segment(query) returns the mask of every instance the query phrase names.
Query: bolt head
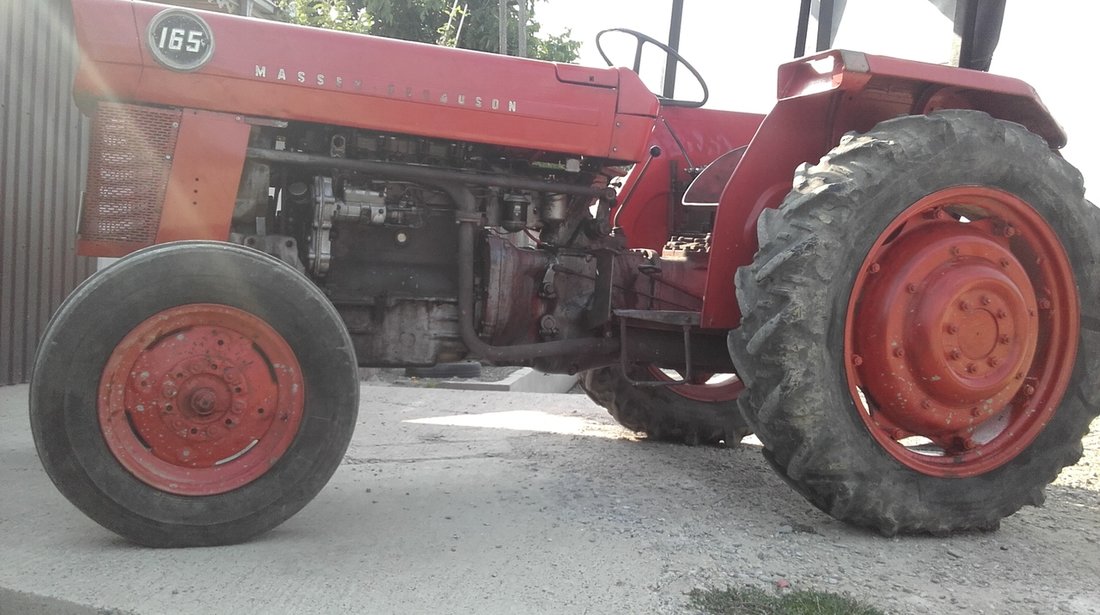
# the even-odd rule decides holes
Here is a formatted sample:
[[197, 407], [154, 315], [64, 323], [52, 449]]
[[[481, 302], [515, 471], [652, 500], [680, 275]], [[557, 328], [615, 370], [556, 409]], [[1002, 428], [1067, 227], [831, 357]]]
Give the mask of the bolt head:
[[987, 361], [988, 365], [991, 367], [996, 367], [999, 363], [999, 359], [995, 356], [990, 356]]
[[1031, 385], [1025, 385], [1023, 389], [1025, 395], [1030, 397], [1030, 396], [1034, 395], [1035, 391], [1035, 388]]
[[977, 366], [973, 363], [971, 363], [966, 366], [966, 372], [972, 374], [977, 372]]
[[959, 310], [963, 312], [969, 312], [971, 309], [971, 304], [965, 300], [961, 300], [958, 305]]
[[870, 273], [875, 274], [873, 273], [877, 273], [881, 270], [881, 266], [877, 263], [872, 263], [869, 268]]
[[961, 351], [958, 349], [952, 349], [949, 353], [949, 358], [953, 360], [957, 360], [962, 357], [961, 356]]
[[988, 305], [991, 303], [991, 299], [987, 296], [983, 295], [982, 297], [981, 295], [980, 301], [982, 305]]
[[911, 294], [915, 294], [916, 293], [918, 289], [917, 285], [913, 283], [909, 283], [906, 288], [907, 292]]
[[1003, 345], [1007, 345], [1011, 342], [1011, 338], [1006, 334], [1002, 334], [999, 338], [999, 343]]
[[863, 360], [861, 356], [857, 355], [853, 355], [851, 359], [852, 364], [856, 366], [859, 366], [863, 364]]
[[951, 323], [947, 325], [946, 329], [948, 333], [953, 335], [958, 333], [959, 329], [959, 328], [956, 324], [952, 323]]

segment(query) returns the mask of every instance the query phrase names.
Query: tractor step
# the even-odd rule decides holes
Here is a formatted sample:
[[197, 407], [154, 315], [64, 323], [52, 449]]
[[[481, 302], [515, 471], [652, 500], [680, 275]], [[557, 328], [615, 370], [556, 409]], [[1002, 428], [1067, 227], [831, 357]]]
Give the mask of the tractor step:
[[[657, 310], [640, 310], [618, 309], [613, 312], [619, 319], [621, 341], [623, 350], [620, 354], [620, 365], [624, 377], [633, 385], [643, 387], [672, 386], [690, 383], [693, 375], [691, 356], [691, 329], [699, 325], [700, 321], [700, 312], [692, 311]], [[684, 379], [680, 381], [656, 380], [635, 380], [630, 377], [630, 361], [628, 356], [626, 340], [628, 333], [627, 320], [635, 320], [681, 327], [683, 334], [685, 366]]]
[[676, 326], [698, 326], [700, 322], [700, 312], [696, 311], [652, 310], [616, 309], [613, 313], [622, 320], [637, 320]]

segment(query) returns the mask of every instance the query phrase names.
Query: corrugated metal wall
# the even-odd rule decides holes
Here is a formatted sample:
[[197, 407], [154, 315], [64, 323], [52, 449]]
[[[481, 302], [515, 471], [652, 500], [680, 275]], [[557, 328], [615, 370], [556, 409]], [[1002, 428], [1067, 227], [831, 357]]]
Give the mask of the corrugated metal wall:
[[71, 10], [67, 0], [0, 0], [0, 197], [0, 385], [27, 381], [37, 342], [49, 318], [69, 292], [94, 270], [94, 260], [75, 255], [75, 234], [85, 165], [86, 121], [72, 103], [70, 86], [76, 62], [71, 30]]

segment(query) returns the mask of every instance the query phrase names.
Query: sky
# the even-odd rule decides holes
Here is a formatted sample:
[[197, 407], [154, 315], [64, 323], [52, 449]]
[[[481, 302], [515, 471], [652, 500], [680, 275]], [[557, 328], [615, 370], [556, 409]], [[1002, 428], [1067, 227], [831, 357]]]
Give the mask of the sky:
[[[1100, 23], [1100, 3], [1089, 0], [1008, 0], [1000, 43], [994, 55], [991, 72], [1021, 79], [1032, 85], [1070, 138], [1062, 154], [1085, 174], [1089, 198], [1100, 201], [1100, 125], [1093, 110], [1099, 104], [1087, 94], [1089, 69], [1096, 23]], [[704, 76], [712, 93], [708, 107], [728, 110], [766, 112], [775, 101], [776, 66], [792, 59], [799, 0], [686, 0], [680, 51]], [[835, 46], [855, 50], [933, 62], [945, 61], [950, 55], [950, 23], [924, 0], [849, 0]], [[555, 34], [571, 28], [573, 39], [583, 42], [579, 64], [604, 66], [594, 44], [595, 34], [606, 28], [623, 27], [638, 30], [662, 41], [667, 40], [672, 0], [541, 0], [535, 13], [545, 32]], [[906, 9], [902, 25], [892, 12], [900, 6]]]

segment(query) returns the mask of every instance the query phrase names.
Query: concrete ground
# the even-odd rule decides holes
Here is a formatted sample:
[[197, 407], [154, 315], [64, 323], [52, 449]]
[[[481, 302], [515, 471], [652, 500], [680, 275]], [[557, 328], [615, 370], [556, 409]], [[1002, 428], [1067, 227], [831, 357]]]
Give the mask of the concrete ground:
[[248, 544], [218, 548], [155, 550], [132, 546], [83, 516], [53, 488], [36, 458], [28, 427], [25, 385], [0, 389], [0, 614], [370, 613], [578, 613], [683, 613], [692, 588], [745, 584], [844, 591], [892, 613], [1100, 613], [1100, 440], [1090, 436], [1087, 460], [1053, 487], [1046, 509], [1027, 509], [1006, 520], [1000, 532], [957, 536], [885, 538], [843, 525], [809, 506], [768, 469], [757, 446], [693, 448], [644, 442], [618, 427], [583, 395], [485, 392], [363, 386], [359, 425], [344, 464], [316, 500], [284, 525]]

